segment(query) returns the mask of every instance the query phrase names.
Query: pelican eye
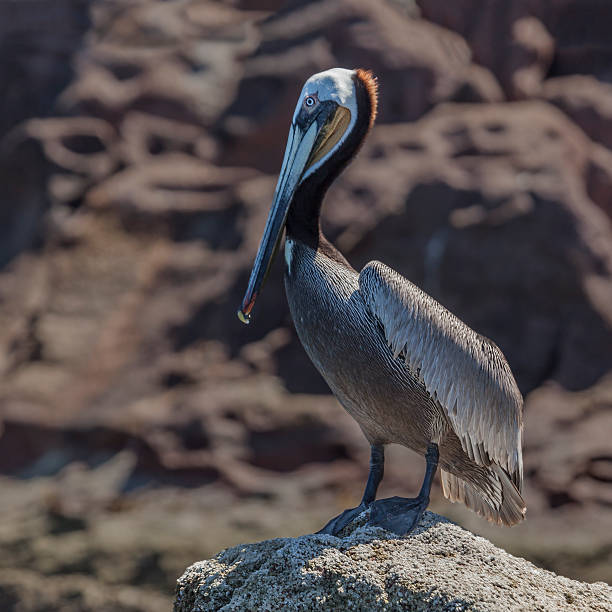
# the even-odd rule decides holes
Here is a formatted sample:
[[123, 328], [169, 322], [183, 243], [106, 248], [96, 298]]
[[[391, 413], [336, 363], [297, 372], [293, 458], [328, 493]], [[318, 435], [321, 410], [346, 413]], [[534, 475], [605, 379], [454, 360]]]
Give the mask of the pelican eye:
[[315, 98], [312, 96], [308, 96], [304, 99], [304, 103], [306, 107], [311, 108], [315, 105]]

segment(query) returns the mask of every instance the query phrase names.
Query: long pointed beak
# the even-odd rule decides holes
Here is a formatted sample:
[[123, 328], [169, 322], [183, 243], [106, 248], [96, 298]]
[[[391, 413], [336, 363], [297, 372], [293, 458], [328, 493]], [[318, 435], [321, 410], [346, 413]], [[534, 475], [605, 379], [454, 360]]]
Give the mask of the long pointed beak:
[[239, 319], [247, 325], [250, 321], [252, 308], [259, 293], [268, 275], [270, 267], [280, 244], [288, 213], [295, 191], [304, 172], [314, 146], [318, 131], [317, 121], [313, 121], [305, 133], [294, 123], [291, 127], [279, 178], [276, 188], [272, 205], [258, 250], [245, 295], [240, 308], [237, 313]]

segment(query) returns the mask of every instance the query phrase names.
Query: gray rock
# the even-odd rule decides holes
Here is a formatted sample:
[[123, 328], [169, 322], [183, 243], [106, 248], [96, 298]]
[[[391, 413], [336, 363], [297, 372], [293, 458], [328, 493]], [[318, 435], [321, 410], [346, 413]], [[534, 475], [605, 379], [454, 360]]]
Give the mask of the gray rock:
[[345, 529], [354, 531], [342, 538], [325, 535], [307, 535], [296, 538], [276, 539], [226, 549], [212, 559], [199, 562], [188, 568], [178, 582], [174, 612], [212, 611], [341, 610], [370, 611], [431, 610], [442, 611], [581, 610], [612, 611], [612, 588], [604, 583], [580, 583], [539, 568], [524, 560], [513, 556], [441, 517], [427, 511], [416, 531], [408, 538], [398, 538], [381, 529], [365, 526], [364, 517]]

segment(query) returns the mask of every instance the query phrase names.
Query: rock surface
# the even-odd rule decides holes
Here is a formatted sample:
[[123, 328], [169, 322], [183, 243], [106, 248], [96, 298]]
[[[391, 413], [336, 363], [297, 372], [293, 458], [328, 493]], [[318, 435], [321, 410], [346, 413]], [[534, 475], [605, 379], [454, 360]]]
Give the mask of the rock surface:
[[212, 559], [197, 563], [188, 568], [178, 582], [174, 612], [192, 612], [210, 610], [236, 611], [275, 610], [300, 611], [319, 610], [392, 611], [413, 610], [438, 612], [520, 610], [550, 612], [570, 609], [603, 612], [612, 611], [612, 587], [603, 583], [587, 584], [571, 580], [541, 569], [522, 559], [513, 556], [441, 517], [427, 511], [413, 535], [406, 538], [391, 537], [385, 530], [365, 526], [353, 528], [341, 538], [325, 535], [309, 535], [291, 539], [278, 539], [226, 549]]

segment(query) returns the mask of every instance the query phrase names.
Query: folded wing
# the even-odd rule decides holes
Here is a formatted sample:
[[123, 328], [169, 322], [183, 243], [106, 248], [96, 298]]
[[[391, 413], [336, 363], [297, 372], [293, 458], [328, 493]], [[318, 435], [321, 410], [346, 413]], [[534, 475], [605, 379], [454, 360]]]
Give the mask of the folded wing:
[[402, 358], [408, 367], [423, 381], [428, 391], [444, 410], [465, 452], [478, 465], [489, 467], [493, 463], [502, 468], [521, 492], [523, 475], [521, 445], [522, 427], [522, 398], [508, 364], [501, 351], [494, 343], [474, 331], [428, 295], [392, 269], [375, 260], [365, 266], [359, 276], [360, 291], [369, 309], [381, 325], [384, 335], [396, 358]]

